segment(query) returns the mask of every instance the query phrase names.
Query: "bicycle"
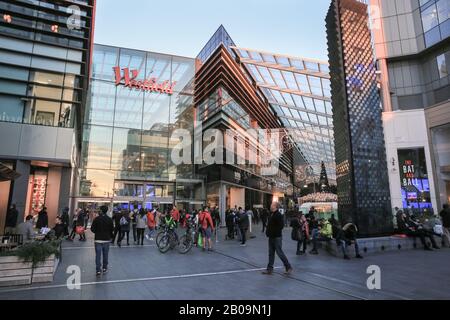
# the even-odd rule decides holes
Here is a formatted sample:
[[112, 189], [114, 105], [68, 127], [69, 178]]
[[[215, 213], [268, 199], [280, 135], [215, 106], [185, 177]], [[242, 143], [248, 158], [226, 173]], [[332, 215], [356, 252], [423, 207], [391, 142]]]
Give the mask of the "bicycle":
[[193, 246], [194, 242], [192, 222], [188, 222], [187, 227], [185, 234], [180, 237], [177, 236], [175, 229], [167, 224], [163, 225], [163, 230], [159, 232], [156, 238], [156, 243], [158, 248], [161, 253], [165, 253], [174, 248], [178, 245], [178, 252], [181, 254], [185, 254], [189, 252]]

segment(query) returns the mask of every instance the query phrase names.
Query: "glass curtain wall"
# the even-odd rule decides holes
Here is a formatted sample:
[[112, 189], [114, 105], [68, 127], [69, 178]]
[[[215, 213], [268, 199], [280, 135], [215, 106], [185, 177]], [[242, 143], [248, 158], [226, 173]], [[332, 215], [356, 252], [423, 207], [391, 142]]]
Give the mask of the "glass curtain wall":
[[[122, 196], [128, 192], [114, 184], [116, 180], [159, 181], [173, 181], [179, 177], [191, 177], [193, 173], [193, 165], [188, 164], [176, 165], [171, 161], [171, 151], [179, 141], [170, 139], [173, 130], [181, 128], [193, 132], [192, 80], [194, 76], [194, 59], [106, 46], [96, 45], [94, 50], [93, 71], [88, 106], [85, 117], [82, 153], [83, 163], [81, 188], [80, 195], [87, 197], [106, 197], [115, 194]], [[167, 81], [174, 84], [173, 94], [141, 90], [125, 86], [123, 82], [116, 86], [116, 76], [113, 67], [120, 67], [122, 78], [127, 68], [134, 80], [141, 81], [154, 78], [158, 84]], [[169, 193], [173, 196], [174, 192]]]

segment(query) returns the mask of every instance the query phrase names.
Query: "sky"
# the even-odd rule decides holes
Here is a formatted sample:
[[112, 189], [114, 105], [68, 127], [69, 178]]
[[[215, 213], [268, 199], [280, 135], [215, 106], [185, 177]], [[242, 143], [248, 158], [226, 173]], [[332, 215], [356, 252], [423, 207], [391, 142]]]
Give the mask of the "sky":
[[95, 34], [96, 43], [191, 57], [195, 57], [220, 25], [223, 24], [237, 46], [288, 55], [323, 60], [327, 61], [327, 52], [325, 28], [325, 17], [331, 0], [166, 0], [97, 0], [97, 8]]

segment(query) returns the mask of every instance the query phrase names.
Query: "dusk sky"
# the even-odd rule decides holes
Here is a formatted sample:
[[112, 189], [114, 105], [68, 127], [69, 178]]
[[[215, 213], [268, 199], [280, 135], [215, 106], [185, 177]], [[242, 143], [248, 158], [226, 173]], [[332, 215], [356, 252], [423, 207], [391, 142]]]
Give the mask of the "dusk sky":
[[325, 25], [325, 16], [331, 0], [221, 0], [177, 0], [167, 1], [145, 0], [98, 0], [95, 35], [95, 42], [99, 43], [191, 57], [195, 57], [218, 27], [223, 24], [236, 44], [241, 47], [315, 59], [327, 60]]

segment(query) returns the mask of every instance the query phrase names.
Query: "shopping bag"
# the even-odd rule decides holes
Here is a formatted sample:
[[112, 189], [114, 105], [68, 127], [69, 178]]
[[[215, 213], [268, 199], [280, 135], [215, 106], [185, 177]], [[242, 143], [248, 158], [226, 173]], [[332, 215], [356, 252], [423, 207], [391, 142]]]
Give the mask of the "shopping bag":
[[77, 226], [75, 231], [77, 232], [75, 233], [79, 235], [84, 233], [84, 231], [85, 231], [83, 226]]
[[198, 237], [198, 243], [197, 241], [198, 247], [203, 247], [203, 237], [201, 233], [200, 233]]

